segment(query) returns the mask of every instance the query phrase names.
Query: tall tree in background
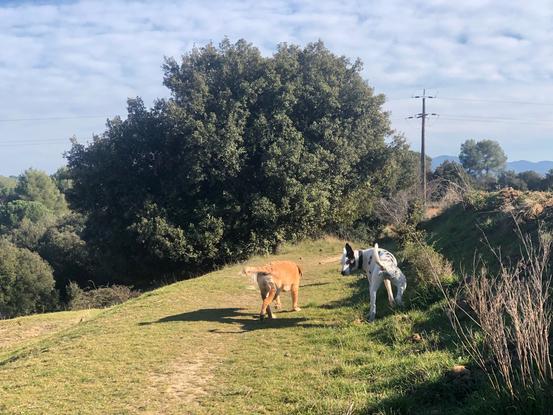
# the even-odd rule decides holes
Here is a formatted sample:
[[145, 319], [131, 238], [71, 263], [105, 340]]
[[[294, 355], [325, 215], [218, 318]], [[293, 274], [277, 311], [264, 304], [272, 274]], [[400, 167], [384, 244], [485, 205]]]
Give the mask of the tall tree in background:
[[15, 188], [17, 184], [17, 179], [12, 177], [0, 176], [0, 203], [4, 202], [8, 200], [12, 197]]
[[334, 55], [319, 42], [307, 46], [281, 45], [272, 57], [264, 58], [257, 48], [242, 40], [234, 44], [224, 40], [218, 48], [212, 45], [190, 51], [179, 63], [173, 59], [166, 60], [164, 83], [171, 91], [171, 98], [159, 101], [148, 111], [140, 99], [129, 100], [127, 120], [116, 118], [108, 123], [107, 130], [87, 147], [76, 143], [68, 155], [69, 178], [73, 187], [67, 191], [73, 207], [88, 216], [84, 236], [106, 265], [105, 274], [117, 278], [154, 279], [165, 274], [186, 269], [194, 273], [209, 266], [239, 259], [256, 252], [274, 249], [280, 242], [317, 234], [327, 228], [346, 223], [351, 225], [370, 217], [370, 197], [376, 197], [382, 188], [379, 174], [392, 151], [383, 140], [392, 134], [387, 114], [382, 111], [383, 96], [375, 94], [360, 75], [361, 64]]
[[50, 176], [49, 176], [44, 172], [32, 169], [27, 169], [18, 179], [17, 185], [14, 190], [18, 199], [25, 200], [29, 200], [41, 203], [50, 210], [60, 212], [66, 209], [66, 202], [64, 197]]
[[487, 176], [491, 174], [496, 174], [505, 168], [507, 157], [498, 142], [491, 140], [482, 140], [478, 142], [472, 139], [466, 141], [461, 145], [461, 149], [459, 157], [461, 163], [468, 173], [475, 177]]

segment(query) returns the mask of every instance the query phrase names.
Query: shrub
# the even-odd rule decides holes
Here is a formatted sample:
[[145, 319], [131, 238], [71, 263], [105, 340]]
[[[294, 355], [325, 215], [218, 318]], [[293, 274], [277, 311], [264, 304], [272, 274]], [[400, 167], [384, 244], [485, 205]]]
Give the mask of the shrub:
[[54, 288], [54, 280], [51, 267], [38, 255], [26, 249], [17, 247], [13, 244], [5, 240], [0, 240], [0, 318], [7, 318], [55, 309], [57, 302], [57, 294]]
[[456, 280], [451, 263], [446, 259], [431, 246], [422, 242], [408, 241], [401, 252], [401, 256], [406, 266], [407, 271], [404, 271], [409, 277], [414, 278], [411, 299], [412, 303], [421, 306], [427, 305], [441, 298], [443, 287], [449, 285]]
[[82, 240], [81, 235], [84, 219], [81, 215], [72, 213], [59, 218], [55, 225], [49, 228], [40, 239], [37, 248], [37, 252], [54, 268], [54, 277], [56, 281], [56, 287], [62, 291], [70, 281], [74, 281], [84, 286], [93, 278], [93, 266], [89, 251], [86, 243]]
[[457, 192], [466, 190], [472, 188], [472, 179], [458, 162], [445, 160], [440, 166], [438, 166], [432, 175], [428, 188], [432, 190], [429, 196], [431, 201], [440, 201], [452, 190]]
[[114, 285], [107, 287], [103, 287], [87, 290], [81, 289], [76, 282], [70, 282], [67, 287], [68, 307], [72, 310], [77, 310], [95, 308], [105, 308], [125, 302], [132, 298], [137, 297], [141, 292], [134, 290], [130, 287], [122, 285]]

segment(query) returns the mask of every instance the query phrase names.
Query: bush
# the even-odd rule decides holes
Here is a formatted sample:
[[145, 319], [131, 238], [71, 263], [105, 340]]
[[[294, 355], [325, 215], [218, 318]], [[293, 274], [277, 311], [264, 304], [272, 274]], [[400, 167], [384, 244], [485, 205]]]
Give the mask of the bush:
[[63, 291], [70, 281], [74, 281], [83, 286], [85, 286], [89, 280], [93, 279], [93, 266], [87, 245], [81, 238], [81, 233], [84, 226], [84, 218], [80, 215], [72, 213], [59, 218], [55, 225], [49, 228], [40, 239], [37, 248], [37, 252], [54, 268], [54, 277], [56, 281], [56, 287]]
[[404, 271], [407, 275], [414, 279], [413, 284], [414, 288], [412, 291], [411, 300], [413, 304], [421, 306], [427, 305], [441, 298], [442, 296], [442, 287], [452, 284], [456, 280], [451, 263], [446, 259], [431, 246], [421, 242], [416, 242], [410, 241], [405, 244], [404, 248], [401, 252], [401, 256], [406, 266], [407, 271]]
[[382, 198], [376, 201], [374, 211], [375, 215], [382, 223], [389, 224], [393, 230], [401, 246], [413, 238], [418, 238], [420, 233], [417, 229], [418, 224], [421, 222], [424, 216], [424, 208], [420, 200], [417, 189], [414, 187], [397, 192], [392, 198]]
[[443, 199], [452, 188], [460, 192], [464, 189], [468, 189], [472, 187], [472, 180], [460, 164], [453, 161], [449, 161], [445, 160], [441, 165], [437, 167], [431, 177], [430, 187], [434, 189], [429, 196], [432, 201], [439, 201]]
[[0, 318], [8, 318], [38, 312], [53, 310], [57, 305], [57, 294], [54, 288], [54, 280], [51, 267], [38, 255], [26, 249], [17, 247], [13, 244], [5, 240], [0, 240]]
[[76, 282], [70, 282], [67, 288], [68, 308], [72, 310], [78, 310], [96, 308], [105, 308], [125, 302], [132, 298], [137, 297], [141, 292], [134, 290], [130, 287], [122, 285], [114, 285], [107, 287], [103, 287], [87, 290], [81, 289]]

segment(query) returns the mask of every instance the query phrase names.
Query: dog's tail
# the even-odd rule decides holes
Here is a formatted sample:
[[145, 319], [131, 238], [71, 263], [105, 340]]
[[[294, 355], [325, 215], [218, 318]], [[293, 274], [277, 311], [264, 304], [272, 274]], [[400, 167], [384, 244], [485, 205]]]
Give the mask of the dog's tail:
[[258, 284], [257, 277], [258, 273], [263, 272], [257, 268], [253, 267], [249, 267], [247, 266], [243, 268], [242, 273], [246, 275], [247, 276], [251, 277], [253, 285], [254, 284]]
[[375, 242], [374, 248], [374, 252], [375, 260], [376, 262], [383, 271], [388, 272], [389, 272], [387, 268], [382, 262], [380, 259], [378, 248], [378, 244], [376, 243]]

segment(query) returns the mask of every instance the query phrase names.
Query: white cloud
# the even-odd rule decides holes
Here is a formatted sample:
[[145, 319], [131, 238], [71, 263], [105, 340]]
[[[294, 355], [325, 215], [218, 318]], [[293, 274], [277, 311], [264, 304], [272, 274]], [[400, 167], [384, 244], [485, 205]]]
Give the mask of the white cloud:
[[[37, 118], [62, 115], [92, 115], [111, 116], [125, 113], [126, 97], [140, 95], [150, 105], [156, 97], [168, 95], [162, 84], [161, 64], [164, 56], [180, 56], [193, 46], [212, 41], [216, 43], [227, 35], [233, 41], [243, 37], [258, 46], [263, 53], [270, 54], [279, 42], [306, 43], [320, 38], [335, 52], [353, 58], [360, 57], [365, 63], [364, 75], [375, 89], [393, 98], [408, 97], [424, 86], [437, 90], [443, 97], [552, 102], [553, 53], [552, 7], [548, 0], [527, 2], [470, 0], [456, 3], [446, 0], [389, 1], [322, 0], [296, 1], [133, 1], [113, 0], [66, 2], [43, 4], [31, 3], [0, 5], [0, 90], [4, 99], [0, 104], [0, 118]], [[429, 154], [457, 153], [460, 142], [467, 138], [493, 138], [500, 141], [511, 158], [553, 159], [553, 144], [551, 139], [550, 107], [494, 102], [437, 100], [429, 102], [429, 110], [444, 113], [444, 118], [429, 123]], [[84, 140], [103, 130], [104, 119], [93, 119], [21, 122], [0, 122], [0, 174], [15, 174], [30, 166], [52, 171], [63, 163], [61, 152], [69, 146], [65, 142], [41, 146], [8, 147], [1, 142], [31, 139], [63, 139], [75, 134]], [[412, 100], [391, 100], [385, 107], [391, 111], [395, 129], [403, 131], [418, 148], [418, 123], [405, 121], [406, 116], [419, 110], [419, 102]], [[502, 117], [535, 122], [484, 122], [447, 120], [445, 114]]]

